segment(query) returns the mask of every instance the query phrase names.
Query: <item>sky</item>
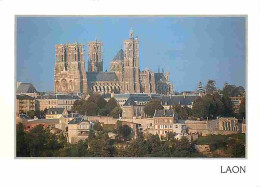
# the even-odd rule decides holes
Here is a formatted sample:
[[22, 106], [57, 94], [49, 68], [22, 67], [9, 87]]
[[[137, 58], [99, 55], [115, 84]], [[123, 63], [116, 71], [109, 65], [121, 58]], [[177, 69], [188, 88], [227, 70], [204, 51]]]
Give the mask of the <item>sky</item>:
[[16, 69], [18, 82], [29, 82], [33, 84], [38, 91], [54, 91], [55, 44], [61, 44], [78, 42], [85, 44], [85, 68], [87, 72], [87, 43], [96, 39], [103, 42], [103, 47], [104, 71], [109, 69], [110, 63], [119, 50], [123, 48], [124, 40], [129, 39], [129, 32], [132, 27], [135, 37], [139, 38], [139, 50], [140, 56], [139, 63], [141, 71], [147, 68], [155, 72], [162, 71], [162, 67], [165, 73], [168, 68], [170, 75], [170, 80], [174, 85], [174, 91], [182, 91], [195, 90], [200, 80], [204, 87], [208, 80], [212, 79], [216, 81], [216, 86], [221, 89], [225, 82], [239, 86], [245, 87], [246, 79], [246, 17], [178, 17], [174, 16], [160, 17], [144, 16], [129, 17], [125, 16], [121, 17], [17, 17], [16, 31], [17, 43], [16, 47], [17, 55], [17, 64]]

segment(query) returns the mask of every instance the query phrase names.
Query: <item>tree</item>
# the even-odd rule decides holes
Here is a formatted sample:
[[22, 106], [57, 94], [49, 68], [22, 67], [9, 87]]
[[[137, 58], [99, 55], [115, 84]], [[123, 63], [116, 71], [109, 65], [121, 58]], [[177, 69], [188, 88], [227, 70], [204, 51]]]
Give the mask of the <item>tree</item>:
[[173, 105], [172, 108], [174, 109], [175, 113], [175, 114], [179, 120], [180, 119], [184, 120], [188, 119], [189, 116], [191, 116], [191, 109], [186, 106], [183, 107], [179, 104], [175, 105]]
[[98, 114], [98, 112], [99, 108], [98, 108], [97, 104], [91, 101], [87, 100], [86, 103], [86, 114], [90, 116], [94, 116]]
[[234, 85], [225, 84], [223, 88], [222, 93], [230, 97], [233, 97], [242, 96], [245, 91], [245, 90], [242, 86], [238, 86], [238, 87]]
[[25, 131], [24, 132], [24, 127], [22, 123], [19, 123], [16, 127], [16, 156], [19, 157], [26, 157], [30, 156], [30, 152], [29, 151], [27, 135]]
[[240, 119], [243, 119], [244, 118], [245, 120], [246, 116], [246, 111], [245, 107], [246, 107], [245, 101], [245, 97], [244, 97], [241, 102], [240, 106], [239, 107], [239, 115]]
[[206, 94], [212, 94], [217, 90], [215, 85], [215, 81], [213, 80], [208, 80], [207, 84], [205, 88], [206, 92]]
[[27, 112], [27, 116], [31, 118], [31, 119], [34, 118], [35, 114], [35, 111], [33, 110], [31, 110]]
[[222, 115], [227, 117], [231, 117], [234, 116], [233, 108], [233, 104], [231, 100], [227, 94], [223, 94], [222, 98], [222, 102], [224, 106], [224, 109]]
[[103, 131], [103, 128], [99, 122], [97, 122], [93, 125], [93, 129], [96, 131]]
[[157, 110], [162, 110], [163, 108], [163, 106], [162, 106], [160, 101], [155, 99], [154, 99], [150, 101], [145, 105], [144, 110], [145, 114], [146, 114], [150, 117], [152, 117], [154, 114], [156, 109]]
[[102, 133], [98, 133], [96, 137], [90, 140], [89, 141], [89, 156], [96, 157], [110, 157], [114, 155], [114, 149], [107, 134]]
[[122, 116], [122, 111], [121, 107], [118, 106], [114, 108], [111, 112], [112, 117], [115, 118], [119, 118], [119, 116]]
[[199, 82], [197, 88], [197, 93], [204, 93], [205, 92], [203, 87], [202, 82]]
[[111, 115], [111, 111], [112, 112], [114, 108], [118, 107], [117, 101], [112, 97], [113, 98], [110, 98], [106, 105], [106, 108], [109, 114]]
[[195, 117], [205, 117], [207, 114], [207, 112], [205, 108], [204, 101], [202, 97], [197, 97], [194, 101], [194, 103], [192, 109], [192, 115]]

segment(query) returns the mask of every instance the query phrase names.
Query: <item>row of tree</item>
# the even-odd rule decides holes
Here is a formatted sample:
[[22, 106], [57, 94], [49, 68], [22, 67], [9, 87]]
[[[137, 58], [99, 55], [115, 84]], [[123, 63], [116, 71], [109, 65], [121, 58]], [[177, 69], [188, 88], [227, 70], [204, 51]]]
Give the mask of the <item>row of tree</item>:
[[[189, 118], [190, 117], [206, 119], [215, 119], [220, 116], [223, 117], [236, 117], [240, 119], [246, 118], [245, 117], [246, 112], [245, 107], [245, 99], [243, 99], [239, 109], [238, 113], [234, 113], [234, 108], [230, 98], [227, 94], [220, 95], [216, 92], [212, 94], [207, 94], [204, 96], [200, 97], [198, 96], [194, 101], [192, 109], [185, 106], [183, 107], [179, 104], [174, 105], [170, 108], [174, 109], [176, 117], [179, 119], [185, 120]], [[164, 109], [159, 100], [151, 100], [146, 104], [144, 108], [144, 112], [150, 117], [154, 117], [153, 116], [156, 110]]]
[[197, 87], [197, 92], [201, 93], [212, 94], [216, 92], [218, 92], [222, 94], [226, 94], [227, 96], [232, 97], [242, 96], [244, 94], [245, 90], [242, 86], [239, 86], [231, 85], [226, 82], [222, 90], [219, 90], [217, 89], [215, 80], [208, 80], [207, 84], [206, 84], [205, 88], [203, 87], [201, 82], [200, 81]]
[[244, 134], [232, 135], [225, 136], [221, 135], [213, 135], [205, 137], [200, 137], [198, 140], [191, 142], [185, 137], [179, 140], [175, 139], [175, 134], [169, 133], [165, 139], [161, 141], [158, 135], [147, 134], [145, 138], [141, 132], [137, 133], [137, 138], [133, 140], [133, 131], [128, 125], [122, 125], [119, 121], [116, 128], [112, 131], [117, 134], [116, 139], [110, 139], [106, 130], [98, 123], [95, 124], [93, 128], [89, 133], [88, 140], [80, 141], [76, 144], [71, 144], [67, 142], [65, 137], [61, 134], [57, 135], [50, 133], [49, 129], [44, 129], [42, 125], [37, 126], [28, 132], [24, 130], [24, 126], [21, 124], [17, 124], [16, 135], [16, 156], [19, 157], [204, 157], [199, 153], [198, 153], [194, 147], [195, 144], [209, 144], [212, 151], [220, 149], [226, 152], [231, 157], [245, 157], [245, 138]]
[[150, 135], [145, 139], [142, 133], [139, 133], [137, 139], [130, 141], [133, 136], [133, 130], [128, 126], [118, 123], [114, 132], [118, 135], [116, 139], [110, 139], [107, 132], [97, 123], [89, 133], [89, 137], [84, 141], [80, 141], [76, 144], [71, 144], [67, 143], [66, 138], [62, 135], [53, 135], [48, 129], [44, 129], [43, 126], [39, 125], [34, 128], [29, 132], [24, 131], [24, 128], [22, 124], [17, 125], [16, 148], [16, 153], [17, 157], [187, 157], [200, 156], [187, 139], [176, 140], [173, 134], [169, 134], [167, 140], [161, 141], [158, 135]]
[[97, 115], [104, 116], [111, 116], [115, 118], [117, 118], [122, 115], [122, 110], [115, 99], [113, 98], [109, 98], [111, 99], [107, 102], [101, 95], [97, 94], [91, 94], [87, 100], [82, 99], [80, 100], [75, 101], [73, 106], [72, 109], [73, 112], [78, 112], [83, 115], [93, 116]]

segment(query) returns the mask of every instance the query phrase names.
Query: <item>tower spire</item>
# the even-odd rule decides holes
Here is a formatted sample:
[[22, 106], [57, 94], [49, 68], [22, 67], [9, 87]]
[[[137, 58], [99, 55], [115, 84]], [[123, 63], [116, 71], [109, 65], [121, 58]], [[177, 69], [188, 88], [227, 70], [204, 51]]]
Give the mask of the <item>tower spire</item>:
[[131, 27], [129, 36], [132, 40], [133, 36], [133, 29]]

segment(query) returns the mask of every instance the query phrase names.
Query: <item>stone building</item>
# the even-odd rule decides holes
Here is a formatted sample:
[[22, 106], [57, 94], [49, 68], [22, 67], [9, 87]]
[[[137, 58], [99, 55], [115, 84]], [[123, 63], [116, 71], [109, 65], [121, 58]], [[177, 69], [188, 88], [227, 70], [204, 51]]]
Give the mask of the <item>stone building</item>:
[[55, 76], [55, 80], [54, 85], [56, 94], [57, 93], [87, 93], [87, 83], [85, 71], [84, 47], [84, 46], [85, 45], [77, 43], [70, 44], [72, 43], [62, 44], [56, 45], [56, 55]]
[[68, 142], [73, 144], [78, 142], [80, 140], [84, 140], [88, 138], [89, 132], [92, 128], [93, 124], [90, 122], [82, 118], [76, 118], [69, 122], [68, 127]]
[[16, 95], [27, 95], [35, 98], [36, 97], [40, 94], [39, 93], [31, 83], [25, 83], [17, 82], [17, 86]]
[[174, 116], [174, 111], [172, 110], [156, 110], [154, 116], [154, 130], [156, 135], [157, 133], [160, 137], [164, 137], [167, 136], [168, 133], [171, 132], [173, 133], [174, 131], [173, 129], [175, 121]]
[[103, 65], [102, 48], [103, 44], [102, 42], [98, 42], [97, 39], [96, 40], [92, 42], [88, 42], [88, 72], [102, 72], [103, 70]]
[[75, 101], [80, 99], [80, 97], [76, 95], [60, 94], [56, 94], [52, 95], [42, 95], [37, 97], [36, 100], [36, 107], [37, 109], [42, 111], [46, 109], [53, 108], [63, 108], [69, 111], [71, 111], [73, 105]]
[[25, 113], [31, 110], [35, 111], [35, 98], [32, 97], [27, 95], [16, 95], [16, 105], [17, 109], [16, 110], [16, 114], [17, 116], [22, 113]]
[[139, 62], [139, 39], [134, 36], [132, 29], [130, 32], [129, 39], [124, 41], [124, 50], [120, 49], [110, 64], [110, 72], [103, 72], [103, 55], [102, 51], [103, 43], [96, 40], [88, 43], [88, 72], [85, 73], [84, 46], [85, 45], [76, 43], [74, 44], [56, 45], [56, 56], [55, 79], [55, 93], [85, 93], [88, 91], [96, 92], [101, 94], [116, 93], [155, 93], [169, 95], [173, 93], [173, 86], [169, 80], [169, 71], [165, 74], [162, 72], [155, 73], [147, 69], [140, 71]]

